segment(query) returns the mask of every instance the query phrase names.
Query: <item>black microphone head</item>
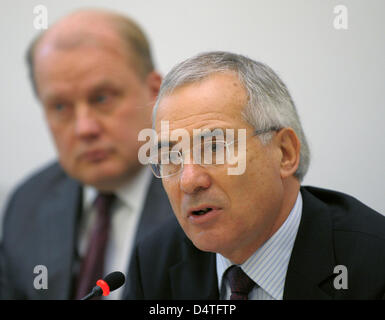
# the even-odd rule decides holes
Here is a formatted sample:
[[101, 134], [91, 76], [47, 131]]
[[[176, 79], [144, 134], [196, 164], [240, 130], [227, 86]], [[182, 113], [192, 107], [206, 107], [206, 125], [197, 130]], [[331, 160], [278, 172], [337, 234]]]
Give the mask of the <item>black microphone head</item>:
[[117, 289], [123, 285], [125, 281], [125, 277], [123, 273], [118, 271], [116, 271], [107, 275], [103, 280], [108, 284], [110, 291], [116, 290]]

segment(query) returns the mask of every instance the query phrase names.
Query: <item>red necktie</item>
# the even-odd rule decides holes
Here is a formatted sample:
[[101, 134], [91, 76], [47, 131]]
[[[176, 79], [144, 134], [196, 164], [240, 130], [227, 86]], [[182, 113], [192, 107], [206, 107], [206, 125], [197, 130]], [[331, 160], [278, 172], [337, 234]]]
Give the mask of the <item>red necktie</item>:
[[107, 194], [99, 193], [95, 201], [95, 205], [97, 216], [89, 240], [86, 254], [81, 264], [78, 280], [78, 285], [76, 293], [76, 299], [80, 299], [89, 293], [96, 284], [96, 281], [103, 278], [104, 259], [110, 226], [110, 208], [115, 198], [114, 194]]
[[238, 266], [232, 265], [226, 272], [226, 276], [228, 280], [231, 289], [231, 293], [230, 300], [248, 300], [248, 295], [253, 288], [256, 284], [252, 279], [248, 277], [246, 273]]

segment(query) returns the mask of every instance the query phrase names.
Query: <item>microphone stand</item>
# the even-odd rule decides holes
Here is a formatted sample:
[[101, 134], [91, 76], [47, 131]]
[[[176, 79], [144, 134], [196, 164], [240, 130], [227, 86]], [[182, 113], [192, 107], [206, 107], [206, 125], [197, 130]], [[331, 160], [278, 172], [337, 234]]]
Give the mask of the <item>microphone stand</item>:
[[79, 300], [88, 300], [94, 297], [100, 296], [102, 294], [102, 290], [99, 286], [95, 286], [90, 293], [85, 296]]

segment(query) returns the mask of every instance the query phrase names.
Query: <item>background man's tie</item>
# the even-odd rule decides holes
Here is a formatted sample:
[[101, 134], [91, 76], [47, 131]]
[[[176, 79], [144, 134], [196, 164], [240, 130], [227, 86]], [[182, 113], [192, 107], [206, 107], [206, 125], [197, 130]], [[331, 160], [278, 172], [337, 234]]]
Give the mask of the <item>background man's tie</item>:
[[253, 288], [256, 284], [252, 279], [248, 277], [246, 273], [238, 266], [233, 265], [226, 272], [226, 276], [228, 281], [231, 289], [231, 293], [230, 300], [248, 300], [248, 295]]
[[103, 278], [104, 259], [110, 226], [110, 209], [115, 198], [114, 194], [99, 193], [95, 201], [95, 206], [97, 214], [95, 223], [92, 229], [88, 244], [87, 252], [82, 262], [78, 279], [78, 285], [76, 293], [76, 299], [80, 299], [90, 292], [95, 285], [97, 280]]

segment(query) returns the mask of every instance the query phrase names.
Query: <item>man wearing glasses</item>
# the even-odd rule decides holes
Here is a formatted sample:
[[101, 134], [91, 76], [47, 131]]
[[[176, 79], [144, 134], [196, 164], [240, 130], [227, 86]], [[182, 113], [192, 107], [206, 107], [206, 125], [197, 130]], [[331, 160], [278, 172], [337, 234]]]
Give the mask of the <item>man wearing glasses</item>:
[[[178, 222], [170, 222], [137, 246], [132, 263], [130, 298], [135, 299], [332, 299], [382, 299], [385, 293], [385, 218], [350, 196], [337, 192], [318, 188], [300, 186], [309, 166], [310, 152], [293, 102], [285, 85], [269, 67], [240, 55], [223, 52], [212, 52], [198, 55], [175, 66], [164, 79], [153, 113], [153, 125], [158, 139], [157, 150], [152, 150], [150, 160], [154, 175], [161, 178]], [[230, 172], [240, 161], [244, 161], [245, 168], [236, 172]]]

